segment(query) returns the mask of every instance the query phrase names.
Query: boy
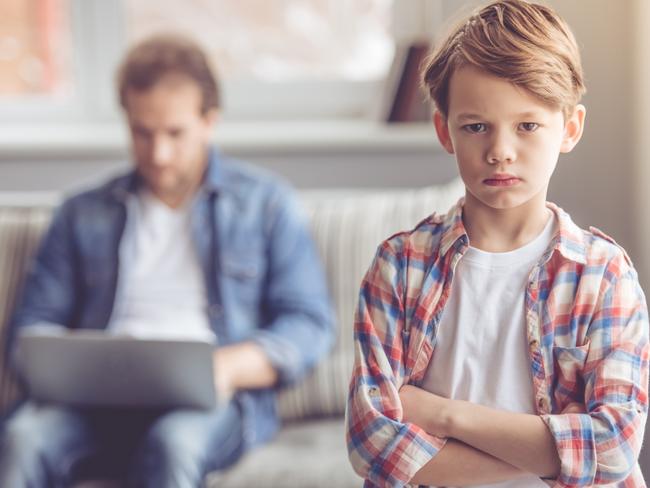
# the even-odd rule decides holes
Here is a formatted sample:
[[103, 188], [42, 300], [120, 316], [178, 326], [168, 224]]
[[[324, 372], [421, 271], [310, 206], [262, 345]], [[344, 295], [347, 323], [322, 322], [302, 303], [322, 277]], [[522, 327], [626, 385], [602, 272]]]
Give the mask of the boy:
[[570, 152], [581, 139], [586, 109], [578, 103], [584, 91], [578, 48], [568, 26], [549, 8], [518, 0], [498, 0], [479, 10], [454, 30], [429, 59], [423, 81], [436, 105], [434, 123], [441, 145], [456, 158], [467, 193], [447, 215], [433, 215], [410, 231], [397, 234], [382, 243], [362, 284], [355, 324], [355, 362], [348, 399], [347, 436], [350, 461], [369, 486], [401, 486], [408, 485], [507, 487], [646, 486], [637, 463], [647, 414], [648, 346], [647, 307], [634, 270], [625, 252], [597, 229], [580, 230], [559, 207], [546, 202], [547, 187], [560, 153]]

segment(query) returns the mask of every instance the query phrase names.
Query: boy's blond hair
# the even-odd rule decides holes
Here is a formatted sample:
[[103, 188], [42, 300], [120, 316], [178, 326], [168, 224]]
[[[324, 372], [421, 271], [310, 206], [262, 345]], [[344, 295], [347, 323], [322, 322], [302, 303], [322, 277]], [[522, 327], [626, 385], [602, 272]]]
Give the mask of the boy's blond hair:
[[423, 74], [423, 84], [439, 111], [446, 117], [448, 113], [449, 82], [453, 73], [462, 66], [472, 66], [509, 81], [523, 88], [550, 106], [563, 112], [565, 118], [570, 115], [585, 91], [579, 51], [575, 38], [565, 21], [549, 7], [520, 0], [497, 0], [481, 8], [453, 29], [449, 35], [440, 43], [428, 59]]

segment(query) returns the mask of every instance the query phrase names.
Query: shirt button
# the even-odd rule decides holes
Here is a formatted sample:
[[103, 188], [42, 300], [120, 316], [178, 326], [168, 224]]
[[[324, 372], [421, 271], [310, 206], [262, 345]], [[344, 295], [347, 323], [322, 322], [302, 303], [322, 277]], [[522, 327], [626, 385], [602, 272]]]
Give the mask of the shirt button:
[[370, 397], [375, 397], [379, 396], [380, 391], [378, 387], [374, 386], [369, 388], [368, 392]]
[[545, 397], [539, 397], [538, 400], [538, 409], [543, 412], [547, 412], [548, 410], [548, 403]]

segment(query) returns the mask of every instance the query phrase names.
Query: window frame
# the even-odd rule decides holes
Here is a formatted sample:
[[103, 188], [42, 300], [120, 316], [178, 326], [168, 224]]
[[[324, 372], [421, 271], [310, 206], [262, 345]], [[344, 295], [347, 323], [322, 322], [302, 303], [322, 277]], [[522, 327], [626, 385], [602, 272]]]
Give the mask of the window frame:
[[[73, 85], [73, 94], [63, 99], [46, 96], [32, 96], [0, 102], [0, 124], [100, 124], [120, 122], [121, 116], [114, 85], [117, 66], [126, 48], [126, 35], [125, 0], [108, 1], [102, 0], [70, 0]], [[381, 100], [382, 81], [317, 81], [272, 83], [255, 80], [223, 81], [224, 103], [224, 120], [241, 122], [250, 121], [323, 120], [341, 119], [352, 120], [373, 120], [376, 115], [375, 100]], [[443, 11], [440, 0], [394, 0], [395, 27], [393, 34], [397, 42], [414, 38], [431, 37], [441, 18]], [[285, 108], [278, 113], [278, 106]]]
[[115, 119], [116, 112], [114, 106], [113, 83], [114, 74], [110, 71], [116, 64], [124, 48], [124, 24], [121, 12], [122, 1], [110, 2], [99, 0], [70, 0], [70, 42], [72, 46], [71, 65], [73, 82], [72, 93], [59, 98], [46, 95], [30, 95], [0, 102], [0, 123], [15, 123], [46, 124], [99, 122]]

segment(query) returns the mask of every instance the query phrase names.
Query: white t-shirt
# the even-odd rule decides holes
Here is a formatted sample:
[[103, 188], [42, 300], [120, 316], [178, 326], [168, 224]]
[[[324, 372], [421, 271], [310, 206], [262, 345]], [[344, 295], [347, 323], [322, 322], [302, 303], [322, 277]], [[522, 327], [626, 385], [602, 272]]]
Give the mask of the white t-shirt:
[[190, 202], [177, 209], [170, 208], [148, 191], [144, 190], [127, 200], [127, 222], [120, 244], [119, 254], [120, 260], [116, 298], [109, 327], [111, 332], [131, 334], [138, 337], [188, 339], [216, 341], [209, 322], [207, 293], [204, 276], [192, 238]]
[[[526, 330], [524, 297], [529, 275], [550, 244], [554, 233], [554, 218], [551, 217], [540, 235], [524, 246], [510, 252], [492, 253], [469, 247], [456, 267], [450, 295], [440, 320], [433, 355], [423, 380], [422, 388], [443, 397], [467, 401], [513, 412], [536, 414]], [[548, 487], [538, 477], [532, 476], [514, 481], [481, 486], [481, 488], [493, 488]]]

